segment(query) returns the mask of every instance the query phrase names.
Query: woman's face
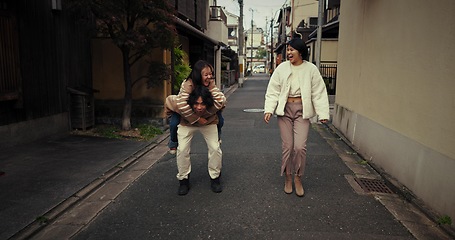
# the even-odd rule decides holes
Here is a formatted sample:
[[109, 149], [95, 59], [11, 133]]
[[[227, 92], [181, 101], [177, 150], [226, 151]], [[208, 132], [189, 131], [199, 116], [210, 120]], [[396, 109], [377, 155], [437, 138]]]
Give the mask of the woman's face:
[[206, 87], [208, 87], [210, 84], [211, 79], [212, 81], [212, 70], [211, 68], [207, 66], [208, 67], [203, 68], [201, 72], [202, 80], [202, 84]]
[[287, 48], [287, 57], [291, 63], [291, 64], [296, 65], [300, 65], [303, 61], [302, 57], [298, 50], [294, 49], [292, 46], [288, 45]]

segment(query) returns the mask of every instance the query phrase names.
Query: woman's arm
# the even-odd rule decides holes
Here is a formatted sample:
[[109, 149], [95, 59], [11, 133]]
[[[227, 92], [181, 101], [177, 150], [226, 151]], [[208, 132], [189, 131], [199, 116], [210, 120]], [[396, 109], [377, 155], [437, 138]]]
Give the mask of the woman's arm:
[[209, 85], [208, 88], [212, 95], [214, 102], [214, 107], [219, 110], [220, 110], [224, 107], [226, 103], [226, 99], [224, 94], [222, 92], [216, 85], [214, 80], [211, 80]]
[[[187, 121], [191, 124], [193, 124], [199, 121], [204, 121], [197, 115], [196, 115], [191, 107], [187, 102], [188, 99], [191, 92], [193, 91], [194, 87], [192, 82], [191, 79], [186, 79], [182, 84], [179, 92], [176, 98], [177, 106], [178, 113]], [[203, 124], [205, 123], [200, 123]]]
[[281, 90], [281, 85], [279, 79], [280, 78], [279, 73], [279, 69], [277, 68], [272, 75], [269, 82], [266, 92], [265, 96], [264, 111], [265, 114], [270, 113], [270, 115], [274, 112], [278, 104], [279, 97]]

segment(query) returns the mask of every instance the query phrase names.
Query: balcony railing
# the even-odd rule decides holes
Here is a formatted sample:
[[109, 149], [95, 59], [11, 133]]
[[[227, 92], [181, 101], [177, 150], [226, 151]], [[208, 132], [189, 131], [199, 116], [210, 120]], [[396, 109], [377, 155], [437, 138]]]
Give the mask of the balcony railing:
[[226, 15], [222, 9], [221, 6], [210, 6], [210, 20], [215, 21], [223, 21], [227, 23], [227, 19]]

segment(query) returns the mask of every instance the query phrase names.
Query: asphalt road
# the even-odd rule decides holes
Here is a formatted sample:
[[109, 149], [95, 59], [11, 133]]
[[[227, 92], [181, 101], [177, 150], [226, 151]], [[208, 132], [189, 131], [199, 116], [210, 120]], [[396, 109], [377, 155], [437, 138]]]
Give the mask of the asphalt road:
[[414, 239], [410, 232], [372, 195], [356, 193], [345, 178], [353, 173], [313, 126], [309, 137], [307, 166], [303, 182], [306, 191], [303, 198], [283, 193], [284, 179], [279, 175], [281, 143], [275, 117], [268, 126], [262, 119], [263, 113], [259, 111], [263, 106], [264, 94], [268, 81], [264, 74], [249, 79], [229, 97], [227, 107], [223, 113], [225, 120], [222, 137], [223, 163], [222, 176], [223, 192], [218, 194], [211, 192], [207, 166], [207, 151], [203, 139], [199, 136], [193, 140], [192, 155], [191, 189], [187, 196], [177, 196], [178, 181], [175, 176], [177, 172], [175, 157], [166, 153], [143, 175], [130, 185], [89, 224], [72, 239]]

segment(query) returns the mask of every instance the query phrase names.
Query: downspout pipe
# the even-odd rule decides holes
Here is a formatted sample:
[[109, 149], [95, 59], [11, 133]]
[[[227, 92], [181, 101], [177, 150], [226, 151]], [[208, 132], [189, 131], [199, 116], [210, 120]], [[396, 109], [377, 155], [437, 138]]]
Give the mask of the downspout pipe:
[[223, 90], [221, 87], [221, 54], [220, 49], [221, 51], [221, 46], [219, 43], [216, 45], [214, 45], [214, 59], [215, 83], [218, 88], [223, 91]]

